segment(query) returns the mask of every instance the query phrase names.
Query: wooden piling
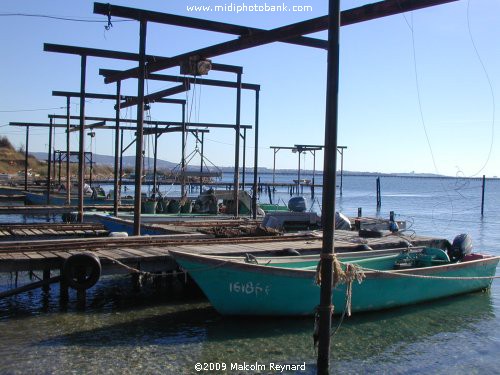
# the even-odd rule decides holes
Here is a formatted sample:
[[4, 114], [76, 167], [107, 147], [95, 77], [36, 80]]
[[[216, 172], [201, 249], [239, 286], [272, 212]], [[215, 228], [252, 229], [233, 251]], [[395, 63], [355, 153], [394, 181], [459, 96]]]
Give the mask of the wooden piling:
[[484, 214], [484, 207], [485, 189], [485, 175], [483, 175], [482, 182], [482, 190], [481, 207], [481, 216], [485, 215]]
[[[44, 269], [43, 272], [43, 281], [47, 281], [51, 276], [50, 269]], [[42, 288], [44, 292], [49, 292], [50, 290], [50, 285], [48, 284], [44, 284]]]

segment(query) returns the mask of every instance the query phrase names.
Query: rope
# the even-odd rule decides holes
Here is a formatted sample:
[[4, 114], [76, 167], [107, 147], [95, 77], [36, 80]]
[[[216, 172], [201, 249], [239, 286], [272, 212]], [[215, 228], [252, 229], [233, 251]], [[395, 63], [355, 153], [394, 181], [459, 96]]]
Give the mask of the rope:
[[113, 258], [106, 256], [104, 256], [100, 255], [99, 257], [110, 261], [113, 263], [123, 267], [124, 268], [128, 270], [132, 273], [137, 273], [141, 275], [142, 276], [150, 276], [150, 273], [148, 272], [142, 271], [138, 269], [127, 265]]

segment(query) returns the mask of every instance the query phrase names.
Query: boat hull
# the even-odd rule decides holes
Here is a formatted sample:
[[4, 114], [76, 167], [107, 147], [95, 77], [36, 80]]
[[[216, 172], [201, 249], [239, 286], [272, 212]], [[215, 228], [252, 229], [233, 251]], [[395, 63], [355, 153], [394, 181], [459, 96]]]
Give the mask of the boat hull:
[[[216, 310], [223, 315], [260, 315], [297, 316], [314, 314], [319, 301], [320, 288], [315, 282], [315, 271], [264, 266], [225, 261], [204, 256], [175, 252], [171, 252], [176, 261], [187, 271], [201, 288]], [[445, 277], [490, 277], [495, 275], [495, 271], [499, 257], [487, 257], [473, 261], [434, 267], [406, 270], [388, 274], [372, 272], [365, 272], [365, 278], [361, 284], [355, 281], [352, 288], [352, 312], [373, 311], [413, 304], [485, 289], [491, 285], [491, 279], [467, 280], [405, 277], [404, 274]], [[336, 286], [333, 292], [333, 302], [337, 315], [345, 310], [346, 284]]]

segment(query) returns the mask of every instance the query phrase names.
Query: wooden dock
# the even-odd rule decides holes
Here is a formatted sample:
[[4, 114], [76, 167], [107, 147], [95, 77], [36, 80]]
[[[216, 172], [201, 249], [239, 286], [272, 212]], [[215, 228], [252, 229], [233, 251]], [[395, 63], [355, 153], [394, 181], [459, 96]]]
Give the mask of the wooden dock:
[[[44, 205], [28, 205], [26, 206], [0, 206], [0, 215], [8, 214], [31, 215], [47, 215], [69, 213], [78, 211], [78, 206], [66, 206]], [[111, 205], [85, 205], [85, 211], [113, 211], [113, 206]], [[133, 205], [120, 205], [120, 211], [129, 211], [133, 210]]]
[[[114, 262], [114, 260], [142, 271], [153, 272], [171, 272], [177, 267], [169, 255], [169, 250], [187, 251], [203, 254], [234, 255], [247, 253], [265, 255], [276, 255], [293, 248], [302, 254], [319, 253], [322, 243], [320, 234], [314, 232], [310, 234], [300, 234], [284, 236], [268, 237], [212, 238], [203, 234], [188, 234], [149, 236], [121, 238], [97, 238], [35, 241], [31, 242], [10, 241], [0, 243], [0, 272], [13, 272], [43, 270], [60, 270], [64, 262], [70, 255], [82, 252], [92, 252], [100, 258], [104, 274], [126, 273], [130, 271]], [[361, 250], [368, 246], [374, 250], [401, 247], [406, 247], [410, 244], [414, 246], [431, 246], [442, 247], [447, 240], [443, 239], [417, 236], [410, 239], [402, 236], [394, 235], [377, 238], [360, 238], [357, 232], [338, 230], [335, 236], [336, 251], [340, 252]]]
[[65, 223], [36, 223], [32, 224], [0, 224], [0, 241], [31, 241], [47, 239], [51, 239], [91, 237], [107, 236], [109, 232], [102, 224], [94, 223], [87, 223], [81, 224], [77, 223], [73, 224]]

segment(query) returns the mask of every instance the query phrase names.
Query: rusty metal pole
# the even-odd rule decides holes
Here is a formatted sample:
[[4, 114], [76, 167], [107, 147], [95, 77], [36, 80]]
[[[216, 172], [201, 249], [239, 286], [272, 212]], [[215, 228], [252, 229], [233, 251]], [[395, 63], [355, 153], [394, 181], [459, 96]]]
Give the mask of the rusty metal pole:
[[25, 173], [24, 175], [25, 179], [24, 186], [25, 191], [29, 190], [28, 189], [28, 165], [29, 145], [29, 126], [27, 126], [26, 129], [25, 151]]
[[329, 373], [330, 357], [330, 341], [332, 316], [334, 307], [332, 303], [333, 263], [332, 259], [334, 252], [334, 231], [336, 180], [337, 148], [338, 114], [339, 59], [340, 0], [329, 0], [329, 7], [327, 78], [326, 107], [325, 132], [324, 176], [322, 203], [323, 209], [322, 217], [323, 223], [323, 238], [320, 262], [321, 262], [321, 279], [320, 302], [318, 309], [319, 317], [317, 374], [325, 375]]
[[246, 129], [247, 128], [243, 129], [243, 152], [242, 171], [242, 190], [245, 190], [245, 182], [246, 164], [246, 138], [247, 134]]
[[47, 171], [47, 194], [46, 201], [47, 205], [50, 205], [51, 182], [51, 178], [52, 156], [52, 140], [53, 120], [51, 117], [50, 121], [49, 130], [49, 141], [48, 150]]
[[71, 198], [70, 194], [71, 188], [70, 163], [70, 98], [71, 97], [67, 96], [67, 108], [66, 114], [67, 112], [66, 133], [66, 204], [71, 206]]
[[300, 158], [301, 156], [301, 152], [300, 148], [297, 149], [298, 157], [298, 168], [297, 185], [297, 195], [301, 194], [300, 193], [300, 187], [301, 167], [301, 162]]
[[186, 126], [185, 115], [186, 105], [182, 103], [182, 130], [181, 134], [182, 136], [181, 149], [182, 147], [181, 154], [181, 197], [183, 197], [185, 193], [185, 152], [186, 130]]
[[134, 235], [140, 236], [141, 218], [141, 197], [142, 179], [143, 137], [144, 115], [144, 91], [145, 71], [146, 41], [147, 21], [141, 18], [140, 25], [139, 60], [138, 94], [137, 115], [136, 153], [135, 170], [135, 183], [134, 206]]
[[78, 177], [78, 222], [83, 223], [84, 188], [85, 174], [85, 126], [84, 128], [85, 120], [85, 91], [86, 69], [86, 56], [82, 54], [81, 59], [81, 71], [80, 94], [80, 116], [79, 139], [79, 154]]
[[200, 167], [200, 194], [202, 193], [203, 185], [203, 170], [204, 152], [204, 134], [202, 131], [201, 136], [201, 147], [200, 160], [201, 158]]
[[[257, 195], [258, 187], [257, 189], [258, 175], [258, 147], [259, 125], [259, 90], [256, 90], [255, 93], [256, 94], [255, 101], [255, 129], [254, 152], [254, 168], [253, 185], [252, 208], [253, 215], [253, 219], [256, 219], [257, 213]], [[274, 177], [274, 168], [273, 170], [273, 179]]]
[[119, 162], [121, 145], [120, 140], [120, 105], [121, 85], [121, 81], [117, 81], [116, 90], [116, 95], [115, 118], [115, 136], [114, 159], [114, 187], [113, 206], [114, 216], [117, 217], [118, 215], [119, 193], [119, 183], [118, 179], [119, 167]]
[[236, 122], [235, 153], [234, 180], [234, 196], [233, 200], [235, 209], [235, 217], [238, 218], [239, 214], [239, 162], [240, 140], [240, 136], [241, 126], [240, 122], [241, 112], [241, 89], [242, 73], [241, 71], [237, 73], [237, 91], [236, 114]]
[[119, 189], [120, 199], [121, 197], [122, 182], [123, 168], [123, 141], [124, 131], [125, 130], [121, 129], [120, 140], [120, 153], [119, 172]]
[[157, 164], [158, 136], [158, 124], [155, 124], [155, 131], [154, 138], [155, 136], [154, 147], [154, 152], [153, 173], [153, 190], [152, 190], [155, 195], [156, 198], [157, 196], [157, 183], [158, 185], [157, 178]]
[[58, 184], [60, 187], [61, 183], [61, 161], [62, 163], [61, 156], [61, 151], [58, 151]]

